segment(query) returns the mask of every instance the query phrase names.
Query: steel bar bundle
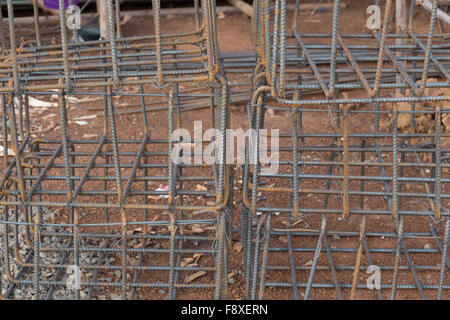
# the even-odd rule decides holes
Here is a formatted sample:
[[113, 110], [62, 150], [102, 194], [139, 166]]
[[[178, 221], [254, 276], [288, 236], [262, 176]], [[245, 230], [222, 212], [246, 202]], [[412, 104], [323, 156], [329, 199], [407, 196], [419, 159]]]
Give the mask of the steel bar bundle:
[[[435, 29], [438, 0], [434, 0], [426, 33], [417, 33], [414, 19], [415, 1], [409, 1], [409, 17], [407, 34], [392, 34], [393, 0], [375, 1], [382, 14], [380, 29], [375, 28], [366, 34], [344, 34], [338, 26], [346, 20], [339, 12], [339, 0], [335, 0], [329, 34], [302, 34], [302, 22], [296, 9], [290, 25], [287, 17], [285, 0], [255, 0], [254, 5], [253, 34], [258, 56], [253, 81], [252, 97], [248, 109], [250, 127], [257, 131], [255, 141], [248, 149], [243, 181], [243, 198], [241, 228], [246, 286], [246, 298], [309, 299], [404, 299], [414, 297], [429, 299], [450, 298], [450, 286], [448, 248], [450, 241], [450, 88], [449, 73], [450, 45], [447, 34], [436, 33]], [[266, 130], [273, 136], [281, 119], [289, 122], [289, 129], [279, 132], [279, 148], [268, 151], [259, 134]], [[278, 158], [278, 171], [264, 170], [275, 163], [261, 162], [262, 156], [271, 152]]]
[[[8, 26], [1, 25], [1, 48], [0, 82], [2, 142], [0, 176], [0, 299], [170, 299], [191, 297], [200, 294], [210, 298], [224, 298], [227, 290], [227, 259], [230, 234], [232, 176], [233, 168], [225, 164], [226, 151], [215, 152], [212, 164], [175, 162], [173, 157], [182, 156], [179, 146], [188, 143], [199, 147], [215, 141], [184, 141], [173, 136], [178, 129], [191, 128], [196, 115], [186, 115], [184, 104], [201, 99], [206, 104], [209, 120], [203, 129], [214, 128], [223, 133], [229, 125], [229, 90], [219, 58], [215, 17], [215, 0], [195, 0], [194, 29], [175, 34], [164, 33], [160, 25], [159, 0], [152, 1], [154, 30], [147, 36], [124, 37], [120, 29], [120, 1], [107, 0], [109, 37], [95, 41], [81, 41], [78, 26], [69, 31], [71, 16], [60, 10], [59, 36], [50, 41], [43, 36], [35, 1], [35, 25], [31, 36], [22, 34], [22, 28], [15, 28], [13, 2], [7, 0]], [[57, 110], [53, 126], [45, 130], [37, 130], [49, 111]], [[121, 113], [125, 105], [134, 107], [136, 121], [125, 123]], [[75, 118], [83, 103], [100, 113]], [[156, 103], [164, 107], [165, 112], [157, 115], [149, 112], [148, 106]], [[36, 103], [42, 107], [45, 112], [36, 112]], [[64, 8], [64, 0], [59, 0], [59, 7]]]

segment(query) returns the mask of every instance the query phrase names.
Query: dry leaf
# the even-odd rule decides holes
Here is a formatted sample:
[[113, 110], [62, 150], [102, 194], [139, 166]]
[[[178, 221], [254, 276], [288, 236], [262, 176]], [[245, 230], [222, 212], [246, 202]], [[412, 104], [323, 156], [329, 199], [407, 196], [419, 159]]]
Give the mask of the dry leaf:
[[47, 133], [53, 130], [57, 130], [58, 127], [59, 129], [59, 125], [55, 123], [51, 122], [50, 125], [45, 128], [41, 130], [38, 131], [41, 133]]
[[[28, 105], [31, 107], [42, 107], [46, 108], [51, 107], [58, 107], [58, 103], [49, 102], [45, 101], [39, 100], [31, 96], [28, 96]], [[19, 102], [17, 98], [15, 98], [15, 103], [18, 104]]]
[[290, 225], [293, 227], [302, 222], [303, 222], [303, 219], [299, 219]]
[[[293, 227], [302, 222], [303, 222], [303, 219], [299, 219], [294, 222], [290, 224], [290, 227]], [[286, 226], [287, 226], [288, 222], [285, 220], [284, 220], [280, 222], [282, 223], [282, 224]]]
[[95, 97], [88, 98], [90, 97], [88, 97], [80, 99], [77, 100], [78, 103], [90, 102], [99, 101], [104, 99], [103, 97], [99, 97], [95, 96]]
[[140, 233], [142, 233], [142, 227], [137, 227], [139, 228], [136, 228], [132, 230], [127, 230], [127, 234], [130, 235]]
[[243, 247], [241, 242], [238, 242], [234, 243], [233, 247], [236, 252], [240, 253], [242, 251]]
[[206, 187], [199, 184], [196, 185], [196, 190], [199, 191], [207, 191], [207, 188]]
[[85, 134], [84, 133], [83, 138], [87, 139], [96, 138], [99, 136], [95, 134]]
[[201, 254], [197, 253], [192, 256], [194, 257], [191, 257], [183, 258], [180, 264], [182, 268], [183, 267], [193, 267], [198, 266], [198, 262], [201, 256], [203, 256], [203, 254]]
[[187, 265], [185, 266], [187, 267], [197, 267], [198, 265], [198, 264], [194, 262], [195, 263], [191, 263]]
[[200, 277], [205, 275], [207, 273], [204, 271], [200, 271], [196, 272], [196, 273], [186, 277], [185, 279], [185, 283], [189, 283], [195, 280]]
[[314, 261], [310, 260], [306, 262], [303, 266], [312, 266], [313, 262]]
[[196, 264], [199, 260], [204, 254], [197, 253], [193, 255], [194, 260], [195, 258], [195, 262]]
[[195, 233], [203, 233], [205, 230], [199, 226], [195, 224], [194, 224], [191, 229], [192, 232]]
[[128, 23], [131, 19], [132, 18], [131, 15], [126, 14], [123, 19], [120, 23], [121, 27], [122, 26]]
[[97, 115], [95, 114], [91, 115], [90, 115], [78, 117], [74, 119], [75, 121], [84, 120], [93, 119], [97, 117]]
[[208, 231], [216, 231], [216, 227], [214, 226], [206, 227], [202, 227], [198, 225], [194, 224], [195, 225], [192, 225], [191, 229], [185, 229], [186, 234], [197, 234], [202, 233]]
[[180, 264], [181, 267], [185, 267], [188, 266], [188, 265], [193, 263], [195, 259], [192, 257], [188, 257], [190, 258], [183, 258]]
[[284, 243], [287, 243], [287, 240], [286, 236], [280, 236], [278, 239]]

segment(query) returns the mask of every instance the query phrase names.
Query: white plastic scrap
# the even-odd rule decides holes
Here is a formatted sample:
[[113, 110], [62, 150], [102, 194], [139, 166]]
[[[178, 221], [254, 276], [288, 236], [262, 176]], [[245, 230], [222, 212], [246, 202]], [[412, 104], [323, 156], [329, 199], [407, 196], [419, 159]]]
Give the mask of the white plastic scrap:
[[[167, 192], [169, 189], [169, 185], [162, 185], [159, 187], [154, 191], [161, 192]], [[168, 197], [168, 195], [161, 195], [162, 198], [167, 199]]]

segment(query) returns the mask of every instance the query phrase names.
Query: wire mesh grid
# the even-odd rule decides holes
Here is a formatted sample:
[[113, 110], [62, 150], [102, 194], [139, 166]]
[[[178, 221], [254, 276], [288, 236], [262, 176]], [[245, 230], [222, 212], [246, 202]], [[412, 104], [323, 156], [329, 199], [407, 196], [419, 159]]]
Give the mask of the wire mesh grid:
[[[204, 128], [216, 128], [221, 132], [228, 127], [228, 86], [218, 59], [214, 1], [195, 1], [194, 30], [176, 34], [168, 34], [161, 30], [158, 1], [153, 1], [154, 35], [126, 38], [121, 35], [119, 1], [107, 1], [110, 39], [82, 42], [77, 35], [79, 30], [68, 31], [65, 12], [60, 10], [60, 36], [50, 44], [41, 35], [38, 13], [35, 9], [35, 28], [32, 35], [23, 36], [14, 23], [14, 8], [11, 1], [7, 1], [8, 25], [1, 28], [3, 54], [1, 70], [2, 136], [1, 215], [0, 297], [7, 299], [134, 299], [194, 297], [200, 293], [210, 298], [223, 298], [227, 290], [227, 260], [231, 213], [232, 169], [220, 158], [226, 154], [213, 154], [218, 161], [210, 164], [177, 164], [172, 158], [178, 155], [174, 150], [184, 142], [173, 137], [174, 130], [191, 127], [194, 116], [187, 116], [192, 105], [208, 109], [210, 121]], [[42, 131], [35, 120], [47, 116], [29, 107], [37, 102], [58, 111], [54, 126]], [[77, 118], [75, 114], [84, 102], [95, 114]], [[135, 114], [139, 121], [123, 125], [122, 114]], [[163, 116], [156, 116], [151, 110], [166, 110]], [[192, 141], [192, 144], [207, 144], [213, 141]], [[79, 125], [88, 124], [89, 130]]]
[[437, 1], [434, 1], [427, 34], [416, 33], [414, 19], [415, 1], [410, 1], [409, 25], [406, 35], [391, 32], [393, 1], [385, 1], [381, 29], [365, 34], [346, 34], [339, 32], [339, 23], [345, 23], [345, 16], [340, 18], [339, 1], [334, 1], [331, 29], [329, 34], [302, 34], [302, 22], [298, 17], [298, 0], [290, 30], [286, 12], [286, 0], [273, 1], [255, 1], [253, 23], [259, 63], [255, 70], [252, 100], [248, 107], [249, 125], [257, 130], [279, 129], [278, 114], [289, 121], [289, 129], [280, 132], [279, 169], [277, 173], [264, 173], [258, 157], [263, 151], [257, 140], [254, 145], [255, 162], [247, 160], [244, 172], [243, 206], [241, 223], [247, 298], [342, 299], [431, 298], [436, 299], [449, 298], [448, 267], [450, 185], [449, 158], [449, 50], [448, 35], [435, 33]]

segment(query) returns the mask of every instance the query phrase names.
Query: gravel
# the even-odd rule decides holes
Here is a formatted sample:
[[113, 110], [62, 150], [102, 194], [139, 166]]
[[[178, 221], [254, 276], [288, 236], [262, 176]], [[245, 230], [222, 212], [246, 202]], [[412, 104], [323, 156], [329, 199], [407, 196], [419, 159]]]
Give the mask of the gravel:
[[[32, 248], [27, 240], [27, 229], [23, 226], [8, 226], [8, 239], [9, 249], [7, 253], [6, 246], [5, 225], [0, 225], [0, 291], [4, 296], [11, 284], [7, 276], [6, 263], [8, 256], [10, 263], [10, 272], [12, 277], [16, 277], [20, 271], [20, 267], [16, 260], [14, 251], [16, 240], [18, 244], [18, 253], [21, 260], [25, 261]], [[69, 237], [59, 237], [52, 235], [42, 235], [46, 233], [61, 233], [70, 231], [59, 226], [47, 225], [53, 221], [54, 214], [47, 209], [43, 208], [40, 243], [40, 248], [54, 248], [52, 249], [67, 247], [70, 241]], [[39, 277], [41, 281], [52, 281], [56, 273], [55, 265], [59, 264], [64, 253], [63, 251], [40, 251], [39, 256], [40, 264], [49, 266], [40, 269]], [[34, 299], [36, 295], [33, 285], [34, 273], [32, 268], [25, 268], [19, 280], [28, 281], [31, 283], [17, 283], [12, 293], [8, 298], [17, 299]], [[53, 293], [52, 299], [59, 300], [73, 299], [75, 296], [75, 290], [68, 290], [65, 285], [58, 285]], [[80, 257], [80, 264], [85, 265], [97, 265], [99, 261], [97, 253], [92, 251], [86, 252], [81, 250]], [[23, 211], [19, 211], [18, 217], [16, 218], [14, 211], [10, 209], [8, 216], [8, 221], [27, 221]], [[85, 282], [92, 278], [94, 274], [92, 269], [83, 268], [81, 271], [81, 281]], [[41, 300], [46, 297], [51, 285], [40, 283], [39, 291]], [[80, 293], [81, 299], [89, 299], [89, 291], [84, 285]], [[65, 284], [68, 280], [70, 276], [66, 272], [60, 281]], [[69, 259], [65, 264], [73, 263], [73, 253]], [[0, 214], [0, 220], [6, 219], [4, 212]], [[108, 263], [115, 263], [115, 258], [109, 258]], [[33, 258], [29, 261], [33, 263]], [[95, 289], [97, 292], [102, 290]]]

